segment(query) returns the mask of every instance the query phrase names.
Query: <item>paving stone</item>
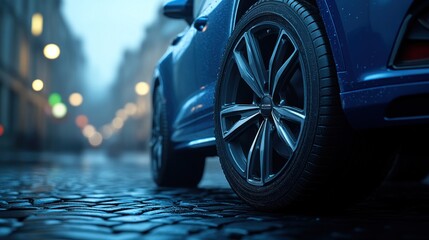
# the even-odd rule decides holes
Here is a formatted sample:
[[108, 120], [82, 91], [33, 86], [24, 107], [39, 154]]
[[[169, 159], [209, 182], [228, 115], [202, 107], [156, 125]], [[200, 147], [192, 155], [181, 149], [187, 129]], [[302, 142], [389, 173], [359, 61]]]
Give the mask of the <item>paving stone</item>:
[[169, 224], [170, 224], [182, 221], [189, 220], [191, 219], [189, 218], [185, 218], [187, 217], [173, 215], [173, 216], [164, 217], [160, 218], [151, 219], [150, 222], [164, 223]]
[[162, 223], [146, 222], [142, 222], [144, 223], [131, 223], [125, 224], [118, 226], [114, 227], [115, 232], [116, 231], [129, 232], [147, 232], [157, 227], [162, 225]]
[[35, 205], [39, 205], [52, 203], [56, 202], [61, 201], [60, 199], [56, 198], [42, 198], [38, 199], [33, 199], [32, 203]]
[[186, 235], [199, 232], [208, 229], [208, 227], [206, 226], [192, 225], [184, 224], [176, 224], [174, 225], [162, 226], [155, 229], [150, 232], [153, 234], [163, 234], [182, 235]]
[[99, 204], [112, 205], [110, 204], [116, 205], [128, 203], [134, 203], [136, 199], [123, 199], [119, 200], [114, 200], [102, 202]]
[[62, 220], [74, 220], [93, 221], [103, 221], [103, 218], [85, 216], [75, 215], [55, 214], [37, 214], [39, 215], [34, 215], [29, 217], [24, 220], [24, 222], [29, 222], [29, 224], [33, 224], [30, 222], [34, 221], [53, 220], [57, 220], [55, 219]]
[[158, 209], [156, 208], [132, 208], [134, 209], [130, 209], [118, 211], [114, 212], [118, 214], [129, 215], [135, 215], [140, 214], [144, 212], [150, 211], [154, 209]]
[[2, 227], [0, 227], [0, 237], [9, 235], [12, 231], [12, 228]]
[[140, 234], [136, 233], [126, 233], [118, 234], [102, 233], [82, 231], [64, 230], [62, 231], [41, 232], [31, 233], [18, 233], [12, 235], [13, 239], [19, 240], [38, 239], [61, 239], [84, 240], [92, 240], [96, 239], [109, 240], [135, 240], [141, 238]]
[[65, 220], [65, 222], [70, 223], [88, 225], [96, 225], [110, 227], [118, 225], [122, 224], [120, 223], [122, 222], [108, 221], [100, 219], [91, 219], [87, 220], [77, 219], [68, 219], [70, 220]]
[[110, 207], [111, 206], [109, 205], [105, 205], [109, 207], [93, 206], [93, 209], [96, 210], [101, 210], [107, 212], [114, 212], [119, 211], [132, 209], [132, 207], [126, 206], [118, 206]]
[[394, 188], [383, 186], [379, 192], [368, 200], [339, 214], [335, 213], [326, 216], [291, 213], [278, 214], [258, 212], [241, 202], [231, 189], [219, 188], [184, 189], [156, 188], [145, 170], [136, 171], [136, 166], [127, 166], [114, 161], [94, 166], [83, 171], [79, 164], [62, 166], [57, 160], [45, 166], [18, 168], [14, 165], [3, 166], [0, 161], [0, 180], [2, 187], [0, 191], [0, 239], [80, 239], [216, 239], [335, 239], [339, 238], [362, 239], [426, 239], [428, 234], [427, 225], [429, 221], [429, 186], [420, 184], [414, 187], [409, 184], [402, 186], [396, 184]]
[[274, 229], [281, 227], [281, 225], [274, 223], [270, 222], [266, 223], [267, 222], [249, 221], [244, 221], [242, 222], [238, 222], [229, 224], [224, 227], [225, 232], [234, 233], [245, 235], [252, 233], [266, 231]]
[[112, 200], [111, 198], [83, 198], [79, 199], [75, 199], [75, 201], [82, 202], [95, 203], [108, 202]]
[[[186, 239], [193, 240], [200, 240], [202, 239], [207, 240], [211, 240], [230, 239], [241, 239], [241, 236], [238, 236], [234, 238], [233, 236], [229, 235], [222, 231], [220, 231], [217, 229], [208, 229], [196, 234], [190, 235], [192, 236], [187, 236]], [[270, 238], [266, 238], [266, 240], [271, 240]]]
[[24, 218], [35, 214], [39, 212], [39, 210], [7, 210], [3, 211], [0, 211], [0, 218], [16, 218], [16, 219], [20, 218]]
[[85, 197], [88, 198], [110, 198], [111, 196], [104, 194], [85, 194]]
[[19, 202], [17, 203], [10, 203], [8, 206], [9, 208], [20, 209], [20, 208], [33, 207], [31, 203], [29, 202]]
[[192, 224], [208, 226], [213, 227], [217, 227], [230, 223], [244, 221], [245, 219], [233, 217], [228, 217], [230, 218], [207, 218], [193, 219], [181, 221], [181, 223], [186, 224]]
[[129, 216], [124, 216], [109, 218], [109, 221], [114, 221], [130, 223], [134, 223], [147, 221], [155, 218], [159, 218], [161, 216], [155, 215], [133, 215]]
[[70, 215], [87, 216], [97, 217], [106, 218], [110, 218], [114, 217], [119, 216], [118, 214], [102, 212], [101, 211], [85, 210], [79, 210], [75, 211], [70, 211], [64, 214], [66, 215]]
[[219, 218], [223, 217], [222, 215], [213, 213], [201, 212], [184, 212], [186, 213], [182, 213], [179, 215], [190, 217], [206, 217]]
[[67, 230], [86, 231], [90, 231], [104, 233], [111, 233], [112, 231], [110, 228], [101, 226], [85, 224], [69, 223], [65, 223], [58, 226], [55, 226], [57, 230]]
[[84, 203], [70, 202], [59, 202], [57, 203], [50, 204], [44, 205], [44, 206], [51, 209], [59, 209], [66, 208], [79, 207], [86, 208], [90, 207], [89, 205]]
[[68, 195], [56, 195], [57, 198], [65, 200], [70, 200], [79, 199], [83, 197], [80, 195], [74, 194], [76, 195], [70, 194]]

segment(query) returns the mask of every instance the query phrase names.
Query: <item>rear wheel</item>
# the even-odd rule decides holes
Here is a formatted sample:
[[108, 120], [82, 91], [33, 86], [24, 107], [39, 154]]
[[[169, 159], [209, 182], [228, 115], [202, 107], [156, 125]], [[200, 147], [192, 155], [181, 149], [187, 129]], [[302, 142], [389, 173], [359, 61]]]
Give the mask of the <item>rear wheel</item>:
[[245, 201], [254, 206], [266, 210], [283, 208], [295, 205], [304, 206], [308, 208], [332, 206], [340, 206], [361, 198], [370, 192], [385, 176], [389, 162], [383, 152], [383, 142], [378, 141], [381, 135], [356, 133], [349, 127], [341, 108], [338, 85], [334, 65], [322, 23], [315, 8], [299, 1], [260, 1], [251, 8], [237, 26], [226, 49], [215, 95], [215, 131], [218, 152], [225, 175], [234, 191]]
[[153, 103], [153, 111], [151, 143], [151, 171], [154, 180], [158, 186], [167, 187], [196, 187], [201, 179], [204, 171], [205, 161], [204, 157], [182, 151], [180, 152], [174, 150], [170, 139], [170, 135], [168, 129], [169, 124], [167, 119], [165, 101], [162, 94], [162, 90], [159, 86], [154, 90]]

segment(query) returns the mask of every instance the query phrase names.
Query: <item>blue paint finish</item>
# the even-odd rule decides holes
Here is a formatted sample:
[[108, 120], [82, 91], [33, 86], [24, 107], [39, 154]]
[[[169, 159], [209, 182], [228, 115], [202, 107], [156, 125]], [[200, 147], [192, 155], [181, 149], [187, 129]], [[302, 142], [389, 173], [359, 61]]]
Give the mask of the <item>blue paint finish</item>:
[[[333, 21], [338, 18], [338, 12], [336, 6], [329, 5], [328, 0], [317, 0], [317, 2], [321, 16], [324, 21], [325, 28], [328, 34], [329, 42], [330, 40], [330, 45], [336, 65], [337, 72], [341, 72], [345, 71], [344, 59], [342, 51], [343, 47], [342, 47], [340, 39], [337, 32], [337, 27], [342, 29], [342, 23]], [[343, 30], [341, 33], [344, 34]]]
[[422, 116], [405, 118], [389, 119], [385, 117], [385, 111], [389, 103], [395, 99], [402, 96], [409, 96], [417, 94], [425, 94], [429, 93], [429, 77], [428, 75], [425, 82], [415, 82], [369, 88], [354, 91], [340, 94], [342, 98], [345, 112], [351, 125], [357, 128], [374, 128], [390, 126], [405, 125], [428, 123], [429, 121], [429, 116]]
[[[339, 76], [339, 81], [341, 92], [351, 91], [368, 87], [372, 87], [373, 82], [369, 83], [364, 81], [364, 77], [370, 72], [374, 72], [387, 71], [389, 59], [402, 23], [413, 0], [361, 0], [357, 1], [343, 0], [319, 0], [318, 3], [322, 10], [327, 7], [329, 12], [321, 11], [321, 13], [330, 41], [336, 63], [341, 65], [337, 68], [337, 72], [348, 72]], [[341, 59], [343, 59], [345, 66], [342, 67]], [[338, 38], [339, 44], [337, 41], [333, 36]], [[342, 51], [337, 50], [338, 45]], [[333, 21], [335, 28], [331, 26]]]
[[[429, 123], [429, 117], [386, 119], [385, 114], [387, 106], [398, 97], [429, 93], [429, 68], [401, 70], [390, 69], [388, 65], [399, 31], [410, 7], [414, 4], [412, 0], [316, 0], [328, 37], [337, 72], [343, 109], [352, 126], [356, 128], [369, 128], [408, 124]], [[214, 0], [206, 0], [201, 11], [195, 17], [208, 17], [208, 29], [202, 32], [190, 27], [182, 33], [183, 37], [177, 45], [171, 47], [160, 61], [155, 76], [159, 80], [164, 92], [169, 122], [175, 123], [169, 126], [176, 149], [196, 148], [214, 146], [213, 98], [218, 73], [225, 47], [234, 27], [235, 15], [240, 1]]]

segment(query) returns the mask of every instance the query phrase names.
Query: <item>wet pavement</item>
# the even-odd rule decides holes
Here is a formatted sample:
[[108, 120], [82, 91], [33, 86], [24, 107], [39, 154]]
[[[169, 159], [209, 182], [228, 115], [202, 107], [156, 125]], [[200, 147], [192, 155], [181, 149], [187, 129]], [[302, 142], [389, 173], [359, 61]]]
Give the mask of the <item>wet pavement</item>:
[[0, 154], [0, 239], [185, 239], [392, 239], [429, 239], [429, 186], [421, 183], [386, 183], [373, 195], [367, 200], [340, 213], [325, 214], [273, 213], [258, 212], [241, 202], [232, 191], [225, 180], [216, 158], [208, 159], [204, 178], [198, 189], [180, 189], [158, 188], [153, 184], [149, 171], [149, 159], [147, 155], [137, 153], [118, 156], [108, 156], [100, 152], [88, 152], [81, 155], [53, 154]]

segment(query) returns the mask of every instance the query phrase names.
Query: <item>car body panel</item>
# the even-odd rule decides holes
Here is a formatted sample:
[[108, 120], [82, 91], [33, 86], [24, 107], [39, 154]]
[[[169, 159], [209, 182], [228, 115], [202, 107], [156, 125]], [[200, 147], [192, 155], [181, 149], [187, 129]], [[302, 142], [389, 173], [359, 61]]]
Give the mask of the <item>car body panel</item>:
[[[316, 0], [329, 40], [337, 71], [343, 109], [351, 125], [356, 128], [369, 128], [408, 124], [428, 123], [429, 117], [425, 117], [389, 119], [384, 116], [388, 105], [398, 97], [429, 92], [429, 68], [396, 70], [389, 67], [389, 61], [401, 27], [409, 9], [415, 1], [409, 0], [361, 0], [357, 1], [343, 0]], [[240, 1], [214, 0], [199, 0], [202, 7], [195, 17], [208, 17], [208, 27], [206, 31], [197, 31], [192, 25], [182, 33], [182, 38], [175, 46], [171, 46], [159, 63], [156, 77], [162, 86], [167, 104], [169, 122], [173, 123], [170, 127], [172, 139], [178, 149], [194, 148], [214, 146], [213, 100], [217, 77], [225, 47], [234, 27], [236, 9]]]
[[[175, 46], [171, 46], [163, 58], [160, 60], [158, 70], [159, 71], [158, 78], [162, 83], [167, 104], [169, 121], [174, 123], [171, 127], [172, 136], [171, 140], [177, 143], [177, 148], [209, 146], [208, 145], [214, 146], [213, 102], [215, 83], [221, 62], [223, 52], [231, 33], [232, 13], [235, 3], [231, 1], [211, 0], [206, 0], [200, 12], [196, 17], [209, 17], [207, 31], [201, 32], [191, 26], [182, 33], [181, 39]], [[207, 46], [217, 46], [212, 48]]]
[[385, 110], [392, 101], [400, 97], [429, 92], [429, 69], [418, 69], [396, 70], [389, 67], [389, 61], [403, 22], [413, 2], [412, 0], [373, 0], [359, 1], [337, 0], [318, 0], [317, 2], [323, 19], [332, 50], [336, 65], [342, 105], [350, 124], [356, 128], [372, 128], [396, 125], [424, 123], [429, 117], [404, 118], [390, 119], [385, 117]]

